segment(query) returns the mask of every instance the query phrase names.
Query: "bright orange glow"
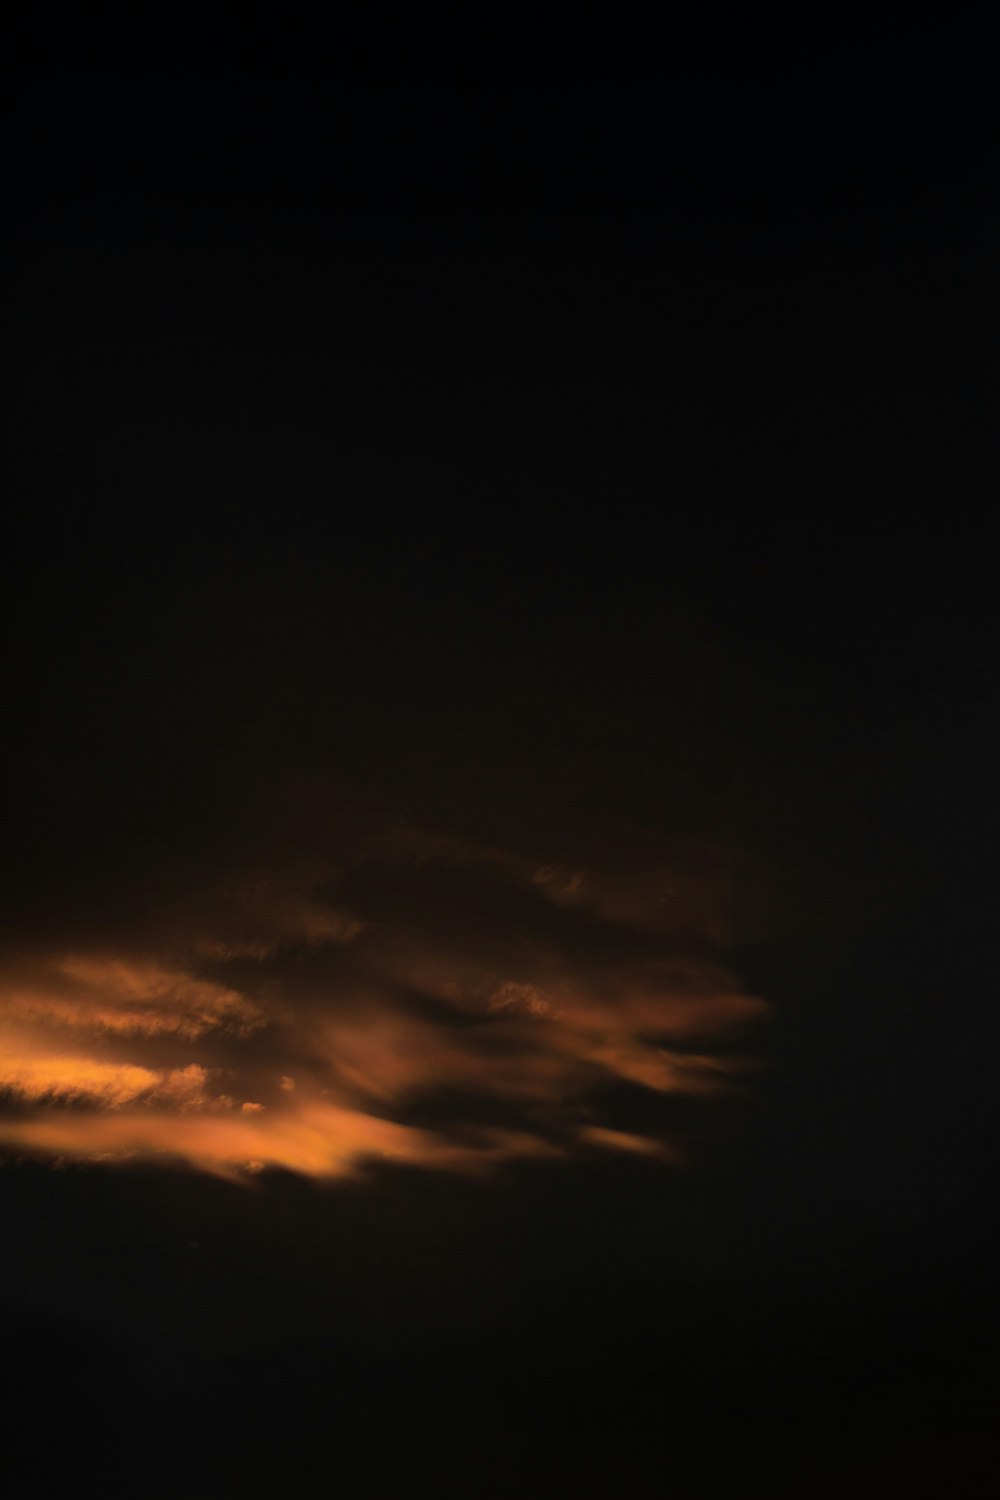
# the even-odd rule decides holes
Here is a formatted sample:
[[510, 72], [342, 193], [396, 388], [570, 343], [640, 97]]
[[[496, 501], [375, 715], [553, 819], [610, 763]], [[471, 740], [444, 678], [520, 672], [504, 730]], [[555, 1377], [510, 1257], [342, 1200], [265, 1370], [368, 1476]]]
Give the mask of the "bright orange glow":
[[[51, 1098], [90, 1100], [107, 1108], [113, 1108], [129, 1103], [142, 1096], [151, 1096], [167, 1084], [167, 1076], [139, 1066], [110, 1064], [86, 1058], [51, 1055], [37, 1058], [18, 1056], [5, 1058], [0, 1071], [0, 1082], [4, 1088], [30, 1102]], [[193, 1064], [200, 1079], [203, 1071]]]
[[245, 1034], [261, 1026], [264, 1018], [258, 1007], [235, 991], [191, 974], [152, 963], [113, 958], [72, 956], [57, 960], [31, 984], [11, 986], [4, 998], [4, 1014], [15, 1019], [51, 1021], [63, 1026], [122, 1033], [172, 1033], [192, 1039], [211, 1029], [226, 1027]]
[[[572, 908], [571, 922], [639, 936], [582, 957], [501, 926], [498, 939], [457, 928], [453, 937], [369, 920], [326, 905], [304, 876], [231, 881], [175, 906], [147, 935], [61, 953], [25, 953], [7, 961], [0, 976], [0, 1142], [13, 1149], [82, 1160], [158, 1159], [231, 1176], [277, 1166], [321, 1178], [338, 1178], [379, 1160], [444, 1170], [475, 1170], [524, 1157], [557, 1157], [590, 1148], [675, 1160], [669, 1141], [619, 1130], [601, 1102], [624, 1087], [661, 1095], [709, 1096], [726, 1088], [746, 1063], [711, 1044], [765, 1013], [763, 1002], [742, 994], [723, 970], [701, 960], [654, 962], [606, 955], [656, 951], [665, 881], [646, 876], [619, 884], [586, 871], [534, 865], [499, 852], [407, 832], [398, 837], [392, 857], [419, 870], [430, 862], [480, 871], [544, 909]], [[442, 1099], [446, 1125], [429, 1126]]]
[[315, 1177], [340, 1177], [354, 1173], [365, 1160], [474, 1172], [502, 1160], [526, 1156], [557, 1156], [559, 1151], [538, 1138], [513, 1132], [485, 1131], [475, 1143], [464, 1144], [368, 1114], [315, 1101], [292, 1112], [266, 1120], [259, 1114], [196, 1116], [157, 1112], [106, 1113], [80, 1117], [48, 1109], [27, 1120], [0, 1124], [0, 1140], [18, 1147], [81, 1160], [126, 1161], [137, 1156], [176, 1162], [233, 1178], [269, 1167], [279, 1167]]

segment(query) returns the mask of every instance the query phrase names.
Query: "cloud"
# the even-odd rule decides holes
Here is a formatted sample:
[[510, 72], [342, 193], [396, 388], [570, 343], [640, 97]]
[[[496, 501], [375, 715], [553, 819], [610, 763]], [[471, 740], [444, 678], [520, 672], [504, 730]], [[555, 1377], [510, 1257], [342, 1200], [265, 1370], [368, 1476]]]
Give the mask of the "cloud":
[[0, 1090], [30, 1103], [42, 1101], [81, 1101], [106, 1110], [117, 1110], [141, 1100], [181, 1110], [204, 1105], [207, 1101], [205, 1068], [193, 1063], [178, 1069], [152, 1069], [134, 1064], [109, 1062], [82, 1054], [62, 1054], [49, 1052], [11, 1051], [6, 1047], [0, 1066]]
[[251, 1000], [228, 987], [180, 969], [152, 961], [120, 956], [74, 954], [41, 962], [33, 975], [10, 975], [3, 987], [3, 1014], [14, 1019], [54, 1023], [60, 1026], [102, 1032], [145, 1034], [170, 1033], [193, 1039], [212, 1029], [226, 1029], [245, 1036], [263, 1024], [263, 1013]]
[[98, 1113], [81, 1117], [46, 1109], [29, 1120], [0, 1121], [0, 1141], [23, 1149], [86, 1161], [132, 1160], [139, 1157], [186, 1165], [222, 1176], [235, 1177], [276, 1166], [321, 1179], [354, 1175], [365, 1162], [384, 1162], [445, 1170], [478, 1171], [505, 1159], [528, 1156], [559, 1156], [559, 1149], [533, 1136], [501, 1131], [482, 1132], [475, 1142], [460, 1143], [437, 1134], [361, 1112], [316, 1101], [266, 1123], [259, 1114], [203, 1117], [181, 1116], [160, 1112]]
[[203, 894], [200, 913], [203, 924], [210, 924], [210, 930], [197, 931], [191, 944], [198, 955], [210, 959], [266, 958], [295, 945], [318, 946], [353, 943], [365, 928], [363, 922], [351, 913], [322, 900], [315, 893], [316, 887], [331, 877], [329, 868], [319, 864], [278, 874], [262, 873], [225, 880], [216, 891]]
[[653, 1138], [596, 1126], [581, 1127], [578, 1133], [578, 1138], [582, 1143], [606, 1150], [619, 1151], [666, 1160], [677, 1160], [677, 1153], [669, 1143]]
[[[705, 888], [681, 898], [679, 870], [596, 870], [383, 820], [339, 843], [321, 818], [321, 833], [295, 857], [259, 848], [244, 871], [200, 869], [197, 879], [174, 878], [131, 909], [116, 935], [103, 918], [91, 941], [79, 931], [72, 946], [39, 945], [0, 956], [0, 1140], [10, 1149], [83, 1160], [149, 1159], [240, 1176], [276, 1166], [331, 1180], [384, 1160], [439, 1170], [479, 1170], [522, 1157], [559, 1158], [597, 1149], [676, 1161], [677, 1149], [654, 1120], [656, 1099], [709, 1100], [740, 1080], [748, 1067], [739, 1040], [767, 1007], [742, 989], [707, 949], [712, 923], [690, 915], [709, 909]], [[639, 1132], [616, 1115], [624, 1099], [636, 1101], [654, 1125]]]

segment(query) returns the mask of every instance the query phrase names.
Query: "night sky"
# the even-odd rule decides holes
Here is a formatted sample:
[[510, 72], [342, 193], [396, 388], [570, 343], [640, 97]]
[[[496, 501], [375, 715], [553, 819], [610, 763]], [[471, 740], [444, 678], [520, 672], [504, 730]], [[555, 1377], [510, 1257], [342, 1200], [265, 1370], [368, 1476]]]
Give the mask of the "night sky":
[[313, 34], [253, 11], [191, 33], [34, 11], [17, 25], [7, 63], [3, 854], [0, 911], [0, 1462], [4, 1495], [381, 1500], [827, 1500], [997, 1493], [996, 1011], [992, 752], [997, 212], [996, 88], [975, 38], [942, 26], [824, 36], [705, 27], [614, 59], [595, 30], [587, 64], [539, 37]]

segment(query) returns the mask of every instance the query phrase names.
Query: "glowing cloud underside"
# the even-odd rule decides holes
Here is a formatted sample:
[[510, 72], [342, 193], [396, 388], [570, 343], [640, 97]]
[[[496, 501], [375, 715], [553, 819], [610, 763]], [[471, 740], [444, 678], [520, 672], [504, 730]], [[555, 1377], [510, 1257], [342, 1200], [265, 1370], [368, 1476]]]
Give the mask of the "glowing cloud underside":
[[[354, 913], [324, 902], [315, 873], [226, 886], [167, 931], [152, 924], [116, 945], [8, 955], [0, 996], [0, 1145], [50, 1158], [113, 1162], [157, 1160], [230, 1176], [247, 1176], [272, 1166], [331, 1180], [379, 1161], [441, 1170], [478, 1171], [505, 1160], [613, 1151], [673, 1160], [677, 1153], [663, 1131], [622, 1129], [607, 1101], [616, 1094], [708, 1096], [726, 1088], [747, 1065], [732, 1049], [742, 1027], [766, 1011], [712, 964], [679, 959], [654, 881], [621, 889], [588, 873], [533, 866], [493, 850], [442, 848], [395, 851], [411, 887], [418, 887], [427, 864], [489, 878], [556, 922], [584, 917], [593, 927], [587, 952], [500, 923], [495, 937], [432, 921], [428, 932], [408, 921]], [[607, 938], [638, 933], [636, 952]], [[670, 956], [656, 956], [658, 934]]]

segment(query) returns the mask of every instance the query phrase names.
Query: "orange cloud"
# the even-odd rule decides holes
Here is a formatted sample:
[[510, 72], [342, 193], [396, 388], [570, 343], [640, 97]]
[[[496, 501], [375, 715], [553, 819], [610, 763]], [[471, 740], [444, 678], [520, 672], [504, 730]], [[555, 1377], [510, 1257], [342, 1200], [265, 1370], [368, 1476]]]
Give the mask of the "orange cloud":
[[7, 1053], [0, 1064], [0, 1089], [29, 1102], [51, 1099], [83, 1101], [105, 1109], [118, 1109], [142, 1099], [184, 1109], [206, 1103], [206, 1070], [195, 1063], [179, 1069], [155, 1070], [133, 1064], [112, 1063], [86, 1056], [45, 1053], [39, 1055]]
[[9, 979], [2, 1002], [4, 1015], [17, 1020], [42, 1022], [91, 1031], [142, 1034], [170, 1033], [193, 1039], [212, 1029], [226, 1029], [245, 1035], [264, 1024], [265, 1016], [258, 1005], [232, 989], [182, 970], [147, 961], [120, 958], [73, 955], [50, 962], [28, 982]]
[[472, 1172], [514, 1156], [558, 1156], [559, 1149], [528, 1135], [501, 1131], [483, 1132], [476, 1143], [462, 1143], [358, 1111], [316, 1101], [266, 1122], [258, 1115], [194, 1117], [150, 1112], [80, 1116], [48, 1109], [29, 1120], [0, 1121], [0, 1141], [20, 1148], [78, 1160], [128, 1160], [138, 1156], [183, 1164], [225, 1176], [237, 1176], [275, 1166], [319, 1178], [336, 1178], [354, 1174], [365, 1160]]
[[[356, 916], [324, 899], [333, 876], [321, 860], [293, 874], [234, 879], [174, 904], [157, 946], [143, 950], [139, 940], [10, 959], [0, 980], [0, 1090], [18, 1109], [0, 1120], [0, 1140], [10, 1148], [91, 1160], [140, 1156], [236, 1175], [273, 1166], [333, 1179], [380, 1159], [444, 1170], [470, 1170], [528, 1156], [557, 1156], [592, 1147], [670, 1159], [667, 1141], [619, 1130], [604, 1101], [630, 1089], [650, 1095], [710, 1098], [746, 1069], [731, 1047], [741, 1028], [767, 1012], [762, 1001], [743, 994], [724, 970], [701, 959], [656, 958], [662, 947], [661, 895], [673, 877], [643, 874], [620, 880], [403, 829], [360, 858], [388, 862], [390, 901]], [[482, 883], [483, 922], [456, 920], [453, 934], [425, 890], [444, 866]], [[427, 1127], [434, 1119], [448, 1120], [447, 1131]], [[499, 902], [500, 920], [484, 908]]]
[[660, 1038], [665, 1033], [679, 1040], [693, 1034], [704, 1037], [761, 1013], [760, 1003], [736, 995], [703, 997], [663, 996], [655, 1006], [647, 997], [630, 1005], [581, 995], [559, 996], [525, 983], [509, 981], [486, 993], [478, 1024], [453, 1027], [430, 1023], [374, 1001], [357, 1014], [323, 1022], [311, 1044], [317, 1060], [341, 1089], [353, 1095], [397, 1102], [444, 1087], [492, 1098], [562, 1102], [583, 1096], [604, 1078], [616, 1078], [659, 1093], [708, 1094], [724, 1088], [728, 1074], [743, 1069], [738, 1061], [664, 1045]]
[[596, 1126], [582, 1127], [577, 1134], [581, 1142], [603, 1149], [620, 1151], [674, 1161], [679, 1160], [676, 1151], [667, 1143], [657, 1139]]

